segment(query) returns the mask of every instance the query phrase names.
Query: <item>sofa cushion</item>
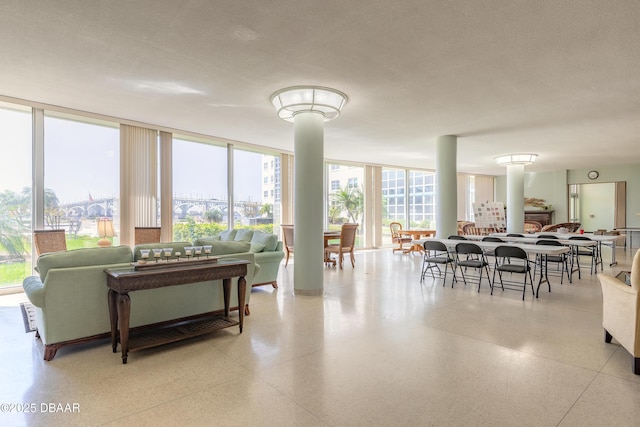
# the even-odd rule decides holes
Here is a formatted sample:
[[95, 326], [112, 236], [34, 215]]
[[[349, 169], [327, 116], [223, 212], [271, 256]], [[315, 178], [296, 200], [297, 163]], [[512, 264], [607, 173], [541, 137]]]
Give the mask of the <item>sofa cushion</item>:
[[201, 237], [195, 240], [193, 243], [194, 246], [212, 245], [221, 241], [218, 235], [213, 237]]
[[130, 262], [133, 260], [132, 251], [129, 246], [113, 246], [115, 247], [97, 248], [85, 248], [73, 250], [48, 253], [41, 255], [37, 261], [37, 270], [43, 283], [50, 268], [55, 268], [81, 267], [86, 266], [116, 264]]
[[254, 232], [252, 229], [237, 229], [234, 239], [236, 241], [240, 241], [251, 242]]
[[260, 253], [261, 252], [265, 249], [265, 245], [263, 244], [252, 242], [251, 242], [250, 252], [256, 253]]
[[238, 229], [230, 229], [232, 230], [227, 230], [223, 231], [219, 234], [220, 240], [225, 241], [233, 241], [235, 237], [237, 230]]
[[212, 242], [212, 255], [221, 255], [250, 252], [251, 244], [248, 242], [223, 241], [219, 241], [215, 242]]
[[251, 243], [256, 243], [265, 245], [264, 251], [275, 251], [278, 243], [278, 238], [275, 234], [267, 233], [261, 232], [263, 231], [256, 230], [253, 234], [251, 241]]

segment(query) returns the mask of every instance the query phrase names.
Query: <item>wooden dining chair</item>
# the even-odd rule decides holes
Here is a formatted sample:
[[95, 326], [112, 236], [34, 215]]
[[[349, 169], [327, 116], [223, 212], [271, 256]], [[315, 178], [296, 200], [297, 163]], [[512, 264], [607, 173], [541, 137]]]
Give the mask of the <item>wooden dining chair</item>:
[[476, 227], [475, 223], [471, 223], [463, 226], [463, 235], [474, 235], [485, 236], [495, 232], [497, 231], [493, 228], [490, 228]]
[[403, 234], [402, 228], [402, 224], [398, 222], [391, 222], [389, 226], [390, 226], [391, 237], [394, 244], [398, 244], [398, 247], [393, 248], [393, 252], [400, 251], [406, 253], [410, 251], [410, 248], [405, 248], [402, 246], [406, 243], [410, 244], [413, 240], [412, 236], [407, 234]]
[[287, 267], [289, 259], [290, 254], [294, 252], [294, 230], [293, 225], [281, 225], [282, 230], [283, 234], [284, 247], [286, 255], [285, 268]]
[[134, 245], [149, 243], [159, 243], [161, 239], [161, 227], [134, 227]]
[[63, 251], [67, 250], [65, 230], [63, 229], [57, 229], [53, 230], [34, 230], [33, 234], [33, 238], [36, 250], [36, 255], [39, 256], [44, 253]]
[[[340, 269], [343, 269], [344, 254], [348, 253], [353, 267], [355, 267], [355, 259], [354, 255], [355, 241], [358, 224], [356, 223], [346, 223], [342, 225], [340, 237], [340, 243], [336, 244], [331, 244], [325, 247], [325, 261], [330, 259], [331, 254], [336, 254]], [[331, 261], [335, 266], [335, 259]]]

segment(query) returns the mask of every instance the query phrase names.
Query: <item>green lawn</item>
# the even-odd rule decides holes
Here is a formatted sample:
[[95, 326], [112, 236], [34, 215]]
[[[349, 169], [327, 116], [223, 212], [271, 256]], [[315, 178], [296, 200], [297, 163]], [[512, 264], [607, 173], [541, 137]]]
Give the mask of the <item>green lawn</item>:
[[[31, 266], [26, 262], [16, 262], [14, 263], [0, 264], [0, 288], [15, 286], [20, 286], [25, 277], [32, 275]], [[67, 239], [67, 249], [70, 250], [82, 248], [86, 248], [97, 247], [97, 243], [100, 238], [87, 236], [78, 236], [78, 239], [71, 238]], [[28, 248], [28, 252], [32, 249]]]
[[0, 287], [6, 287], [10, 286], [21, 285], [23, 280], [26, 276], [31, 275], [30, 267], [25, 261], [20, 263], [14, 263], [4, 264], [0, 265]]

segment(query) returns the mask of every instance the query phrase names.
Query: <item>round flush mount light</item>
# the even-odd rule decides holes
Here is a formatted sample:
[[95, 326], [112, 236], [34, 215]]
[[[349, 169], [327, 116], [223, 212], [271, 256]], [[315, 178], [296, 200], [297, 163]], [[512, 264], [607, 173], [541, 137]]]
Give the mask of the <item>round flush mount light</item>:
[[537, 156], [537, 154], [526, 153], [528, 154], [514, 154], [499, 156], [495, 158], [498, 165], [503, 165], [503, 166], [516, 164], [529, 165], [535, 163]]
[[279, 90], [271, 96], [271, 101], [275, 108], [279, 117], [286, 121], [293, 122], [295, 114], [306, 112], [313, 112], [322, 114], [325, 121], [333, 120], [339, 116], [341, 110], [348, 100], [347, 95], [340, 91], [326, 87], [314, 86], [294, 86]]

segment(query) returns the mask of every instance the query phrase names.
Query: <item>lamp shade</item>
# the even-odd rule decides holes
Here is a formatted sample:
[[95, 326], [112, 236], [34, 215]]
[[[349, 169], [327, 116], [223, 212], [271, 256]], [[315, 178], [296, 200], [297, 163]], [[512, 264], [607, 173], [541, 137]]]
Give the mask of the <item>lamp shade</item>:
[[97, 224], [99, 237], [115, 237], [115, 231], [113, 225], [113, 221], [108, 218], [100, 218]]
[[97, 226], [98, 236], [102, 238], [98, 242], [98, 246], [103, 247], [112, 245], [109, 239], [115, 236], [115, 230], [113, 225], [113, 221], [109, 218], [100, 218], [97, 222]]
[[325, 87], [311, 86], [294, 86], [277, 91], [271, 97], [271, 101], [277, 111], [278, 116], [285, 121], [293, 122], [293, 118], [297, 113], [306, 112], [314, 112], [321, 113], [324, 117], [324, 121], [329, 121], [338, 117], [342, 108], [346, 103], [348, 99], [347, 95], [337, 90]]
[[514, 154], [499, 156], [495, 158], [498, 165], [512, 165], [516, 164], [529, 165], [535, 163], [538, 154], [532, 154], [528, 153], [526, 154]]

